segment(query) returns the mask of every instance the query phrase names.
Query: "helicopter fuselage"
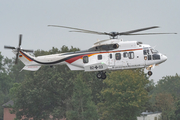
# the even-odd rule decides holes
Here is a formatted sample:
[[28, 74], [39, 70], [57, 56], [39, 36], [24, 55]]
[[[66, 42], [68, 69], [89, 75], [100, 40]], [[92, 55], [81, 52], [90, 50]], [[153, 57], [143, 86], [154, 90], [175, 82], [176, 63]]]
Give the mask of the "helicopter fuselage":
[[19, 58], [26, 66], [22, 69], [27, 70], [34, 71], [38, 70], [42, 65], [54, 66], [52, 65], [61, 65], [65, 64], [72, 70], [96, 71], [115, 70], [131, 69], [142, 68], [147, 68], [149, 71], [154, 66], [166, 61], [167, 57], [164, 55], [153, 49], [150, 45], [144, 44], [140, 42], [134, 41], [124, 41], [117, 39], [112, 39], [110, 40], [106, 40], [95, 43], [90, 49], [83, 51], [78, 51], [65, 53], [57, 54], [42, 56], [34, 57], [23, 51], [20, 51]]

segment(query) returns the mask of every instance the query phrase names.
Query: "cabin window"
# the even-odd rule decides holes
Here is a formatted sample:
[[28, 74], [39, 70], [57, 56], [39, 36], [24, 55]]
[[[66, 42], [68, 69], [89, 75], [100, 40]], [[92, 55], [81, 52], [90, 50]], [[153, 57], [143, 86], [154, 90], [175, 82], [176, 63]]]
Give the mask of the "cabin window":
[[123, 55], [124, 58], [127, 58], [128, 56], [128, 52], [124, 52]]
[[160, 60], [160, 55], [156, 54], [153, 55], [153, 60]]
[[129, 52], [129, 59], [134, 59], [134, 52]]
[[110, 57], [111, 60], [112, 58], [112, 54], [111, 53], [109, 57]]
[[83, 56], [83, 63], [88, 63], [89, 61], [89, 60], [88, 56]]
[[120, 60], [121, 58], [121, 54], [119, 53], [117, 53], [115, 54], [116, 60]]
[[98, 60], [102, 60], [102, 55], [98, 55]]

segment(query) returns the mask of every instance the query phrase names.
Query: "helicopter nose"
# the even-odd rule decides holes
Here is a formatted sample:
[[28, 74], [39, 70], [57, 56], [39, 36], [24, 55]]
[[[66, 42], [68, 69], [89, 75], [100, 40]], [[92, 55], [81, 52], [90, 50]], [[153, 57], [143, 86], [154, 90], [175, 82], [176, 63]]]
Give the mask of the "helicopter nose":
[[164, 62], [167, 60], [167, 56], [163, 55], [162, 54], [161, 60]]

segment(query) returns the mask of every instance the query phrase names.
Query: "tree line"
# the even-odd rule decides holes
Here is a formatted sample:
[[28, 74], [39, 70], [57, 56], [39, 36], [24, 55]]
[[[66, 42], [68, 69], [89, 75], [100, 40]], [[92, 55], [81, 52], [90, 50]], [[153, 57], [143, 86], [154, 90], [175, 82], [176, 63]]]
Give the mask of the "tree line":
[[[3, 109], [2, 105], [10, 100], [14, 100], [13, 110], [10, 112], [16, 114], [16, 119], [18, 120], [25, 116], [25, 119], [30, 118], [34, 118], [34, 120], [39, 120], [41, 119], [48, 120], [50, 115], [55, 119], [60, 119], [65, 118], [68, 120], [110, 120], [108, 119], [117, 120], [136, 120], [140, 113], [146, 110], [153, 111], [162, 111], [162, 120], [178, 120], [180, 108], [180, 77], [177, 73], [175, 76], [168, 76], [164, 77], [156, 84], [145, 74], [143, 69], [116, 71], [107, 71], [107, 77], [105, 80], [97, 79], [96, 76], [97, 72], [71, 71], [66, 65], [49, 67], [51, 66], [42, 66], [37, 72], [26, 71], [18, 72], [23, 68], [23, 64], [20, 60], [17, 65], [14, 65], [14, 59], [5, 58], [0, 54], [0, 118], [3, 119]], [[74, 47], [68, 48], [67, 46], [63, 46], [59, 49], [53, 47], [50, 51], [38, 50], [33, 53], [36, 56], [60, 53], [78, 51], [79, 49]]]

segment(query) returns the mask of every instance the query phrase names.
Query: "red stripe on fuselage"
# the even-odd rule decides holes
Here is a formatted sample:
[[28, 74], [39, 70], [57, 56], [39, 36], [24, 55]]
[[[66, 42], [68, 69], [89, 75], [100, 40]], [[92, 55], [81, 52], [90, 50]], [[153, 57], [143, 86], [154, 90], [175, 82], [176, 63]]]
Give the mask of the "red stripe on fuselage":
[[86, 54], [75, 57], [71, 58], [65, 61], [69, 63], [70, 63], [70, 64], [79, 59], [83, 57], [83, 56], [87, 56], [88, 55], [89, 56], [90, 54], [90, 56], [94, 54], [100, 54], [107, 53], [111, 53], [122, 52], [133, 51], [142, 50], [142, 48], [138, 49], [136, 49], [124, 50], [114, 51], [102, 52], [96, 53]]
[[67, 60], [66, 61], [66, 62], [71, 63], [83, 57], [85, 55], [79, 55], [81, 56], [74, 57]]
[[86, 54], [74, 57], [67, 60], [65, 61], [71, 64], [73, 62], [83, 57], [84, 56], [90, 55], [95, 53], [90, 53], [92, 54]]

